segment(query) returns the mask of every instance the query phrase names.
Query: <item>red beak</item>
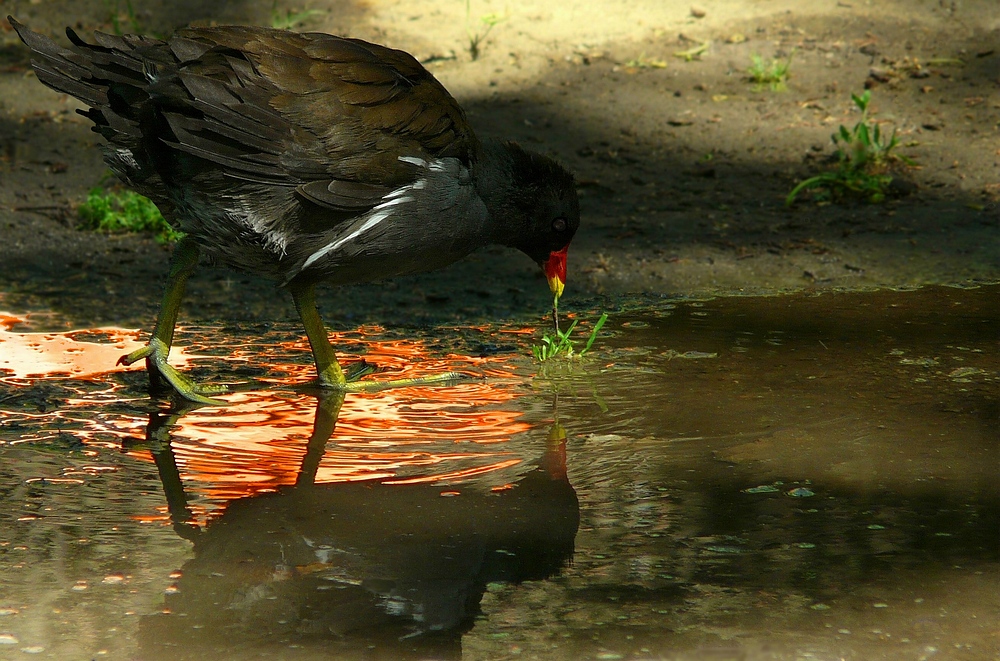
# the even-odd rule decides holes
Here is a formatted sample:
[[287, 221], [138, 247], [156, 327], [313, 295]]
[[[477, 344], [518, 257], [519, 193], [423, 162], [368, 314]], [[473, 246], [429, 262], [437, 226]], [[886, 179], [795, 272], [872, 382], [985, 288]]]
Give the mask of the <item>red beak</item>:
[[560, 297], [565, 286], [567, 267], [566, 263], [567, 257], [568, 245], [561, 250], [551, 252], [549, 257], [543, 266], [544, 271], [551, 290], [557, 299]]

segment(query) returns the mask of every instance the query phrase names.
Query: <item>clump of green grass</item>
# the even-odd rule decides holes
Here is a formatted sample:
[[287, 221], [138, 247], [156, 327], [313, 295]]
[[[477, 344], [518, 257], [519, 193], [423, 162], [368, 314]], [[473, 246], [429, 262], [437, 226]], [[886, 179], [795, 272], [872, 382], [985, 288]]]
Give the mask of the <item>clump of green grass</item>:
[[283, 11], [279, 10], [277, 0], [273, 1], [271, 15], [271, 27], [278, 29], [291, 29], [303, 23], [313, 16], [324, 13], [320, 10], [308, 10], [298, 11], [290, 9]]
[[91, 189], [85, 201], [78, 207], [77, 211], [82, 228], [111, 233], [136, 232], [147, 232], [152, 234], [158, 243], [167, 243], [179, 240], [184, 235], [168, 224], [158, 209], [149, 199], [130, 190], [107, 191], [99, 186]]
[[747, 71], [754, 86], [755, 91], [761, 91], [766, 87], [773, 91], [781, 91], [786, 89], [788, 79], [790, 75], [790, 69], [794, 51], [785, 60], [773, 59], [766, 62], [762, 56], [755, 54], [751, 55], [752, 64]]
[[900, 162], [913, 166], [912, 160], [893, 152], [899, 144], [895, 128], [889, 136], [882, 132], [878, 124], [871, 123], [869, 117], [870, 89], [860, 95], [852, 94], [852, 100], [861, 112], [861, 119], [851, 130], [841, 124], [838, 132], [832, 135], [832, 140], [837, 147], [838, 166], [835, 170], [823, 173], [800, 182], [787, 196], [786, 205], [793, 204], [797, 196], [805, 190], [818, 189], [817, 199], [823, 201], [848, 195], [860, 196], [874, 203], [883, 201], [893, 178], [887, 171], [893, 163]]
[[[108, 12], [109, 23], [111, 23], [114, 34], [121, 35], [127, 30], [132, 33], [138, 34], [143, 31], [139, 22], [131, 0], [105, 0], [104, 4]], [[124, 30], [123, 27], [123, 18], [124, 20]]]
[[468, 49], [471, 59], [474, 61], [479, 57], [482, 45], [494, 26], [506, 20], [506, 16], [498, 13], [490, 13], [480, 16], [481, 29], [475, 31], [471, 25], [471, 0], [466, 0], [466, 29], [468, 40]]
[[607, 320], [607, 313], [603, 313], [592, 329], [588, 339], [582, 350], [576, 351], [574, 347], [575, 342], [571, 336], [579, 320], [575, 320], [564, 332], [560, 330], [557, 323], [553, 333], [546, 332], [541, 339], [541, 344], [532, 346], [532, 351], [537, 361], [544, 362], [562, 354], [568, 358], [574, 356], [582, 356], [590, 350], [599, 332]]
[[637, 58], [629, 60], [625, 63], [626, 67], [643, 69], [644, 68], [666, 68], [668, 65], [665, 60], [653, 58], [647, 58], [644, 52]]

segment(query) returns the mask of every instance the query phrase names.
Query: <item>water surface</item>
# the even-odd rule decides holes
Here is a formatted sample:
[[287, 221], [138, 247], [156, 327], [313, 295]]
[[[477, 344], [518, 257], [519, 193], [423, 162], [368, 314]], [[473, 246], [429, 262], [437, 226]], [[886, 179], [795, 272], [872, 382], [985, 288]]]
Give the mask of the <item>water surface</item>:
[[998, 288], [723, 299], [699, 302], [642, 301], [615, 311], [589, 357], [538, 365], [529, 361], [530, 328], [439, 328], [432, 336], [367, 328], [334, 337], [335, 346], [405, 376], [456, 369], [471, 377], [456, 386], [330, 397], [306, 386], [312, 367], [307, 347], [294, 325], [190, 327], [180, 330], [174, 363], [201, 378], [235, 384], [230, 408], [183, 408], [148, 396], [142, 371], [111, 371], [115, 358], [136, 346], [134, 330], [46, 331], [43, 315], [7, 314], [0, 339], [0, 658], [110, 659], [517, 658], [588, 659], [1000, 659], [1000, 445]]

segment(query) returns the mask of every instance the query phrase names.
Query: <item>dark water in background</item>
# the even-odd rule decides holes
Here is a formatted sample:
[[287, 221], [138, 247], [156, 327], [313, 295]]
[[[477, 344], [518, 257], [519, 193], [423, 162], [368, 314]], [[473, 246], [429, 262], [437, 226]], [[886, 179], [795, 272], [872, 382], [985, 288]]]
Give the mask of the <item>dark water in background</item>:
[[433, 337], [406, 337], [370, 327], [335, 339], [336, 346], [408, 375], [454, 369], [486, 377], [448, 388], [409, 389], [336, 398], [292, 387], [310, 378], [310, 356], [296, 326], [188, 328], [177, 337], [187, 350], [172, 360], [200, 378], [267, 383], [229, 396], [234, 406], [177, 411], [144, 395], [142, 372], [105, 372], [134, 334], [106, 329], [42, 335], [8, 317], [0, 348], [0, 487], [0, 658], [112, 659], [523, 658], [586, 659], [1000, 659], [1000, 289], [930, 289], [650, 304], [613, 315], [590, 357], [536, 365], [526, 359], [532, 336], [516, 328], [439, 329]]

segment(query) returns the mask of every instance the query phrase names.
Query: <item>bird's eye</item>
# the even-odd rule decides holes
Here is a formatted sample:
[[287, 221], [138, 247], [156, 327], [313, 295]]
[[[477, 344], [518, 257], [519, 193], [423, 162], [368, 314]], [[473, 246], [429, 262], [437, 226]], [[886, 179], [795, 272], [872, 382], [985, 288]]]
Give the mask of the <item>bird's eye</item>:
[[565, 219], [560, 217], [553, 220], [552, 225], [552, 229], [556, 232], [564, 232], [567, 226]]

